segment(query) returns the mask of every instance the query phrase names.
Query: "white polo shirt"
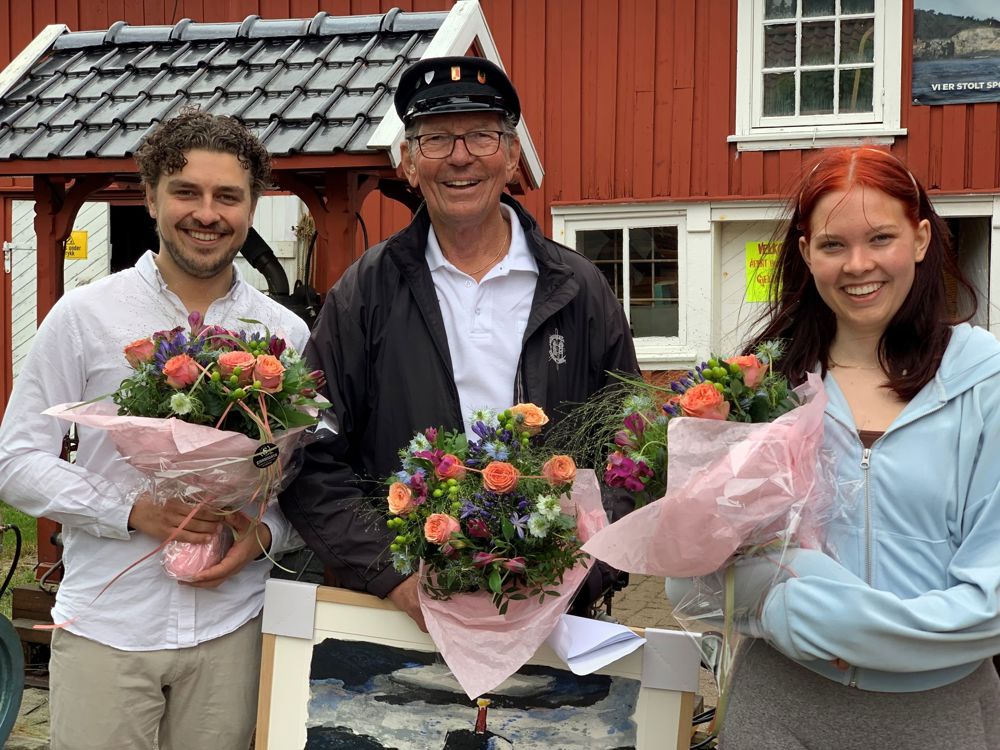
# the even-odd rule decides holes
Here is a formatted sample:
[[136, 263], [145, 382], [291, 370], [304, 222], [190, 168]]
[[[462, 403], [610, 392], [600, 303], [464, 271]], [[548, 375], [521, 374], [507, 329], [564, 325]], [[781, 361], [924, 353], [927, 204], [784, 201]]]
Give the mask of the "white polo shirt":
[[511, 222], [511, 243], [507, 255], [478, 282], [445, 259], [432, 225], [429, 230], [426, 257], [443, 317], [466, 433], [471, 438], [476, 438], [470, 428], [470, 416], [474, 410], [485, 408], [501, 410], [512, 406], [515, 378], [538, 275], [538, 267], [529, 249], [517, 215], [510, 207], [501, 206]]

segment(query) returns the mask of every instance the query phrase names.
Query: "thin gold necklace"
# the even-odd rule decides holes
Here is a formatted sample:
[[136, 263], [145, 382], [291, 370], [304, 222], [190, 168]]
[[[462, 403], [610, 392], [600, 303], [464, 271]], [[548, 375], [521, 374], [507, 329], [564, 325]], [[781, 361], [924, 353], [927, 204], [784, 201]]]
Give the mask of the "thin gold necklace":
[[[467, 275], [475, 277], [495, 264], [509, 247], [511, 232], [510, 226], [506, 219], [504, 220], [505, 230], [503, 240], [496, 254], [483, 266], [473, 271], [464, 271]], [[442, 247], [442, 253], [446, 259], [456, 267], [459, 267], [447, 256]]]

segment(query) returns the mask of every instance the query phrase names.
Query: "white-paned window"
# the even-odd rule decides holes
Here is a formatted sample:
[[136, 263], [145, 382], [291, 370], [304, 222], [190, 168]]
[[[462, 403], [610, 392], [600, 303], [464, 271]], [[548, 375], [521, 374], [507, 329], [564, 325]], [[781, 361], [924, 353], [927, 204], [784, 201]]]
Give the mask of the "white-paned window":
[[704, 263], [693, 262], [686, 210], [662, 205], [631, 204], [627, 206], [553, 206], [553, 233], [555, 238], [575, 249], [597, 265], [624, 308], [636, 345], [636, 351], [643, 369], [670, 369], [681, 363], [690, 363], [707, 345], [709, 325], [702, 307], [711, 296], [710, 269], [704, 269]]
[[736, 134], [730, 137], [743, 150], [798, 148], [865, 141], [888, 142], [906, 132], [899, 128], [902, 41], [901, 36], [902, 0], [740, 0], [738, 21]]

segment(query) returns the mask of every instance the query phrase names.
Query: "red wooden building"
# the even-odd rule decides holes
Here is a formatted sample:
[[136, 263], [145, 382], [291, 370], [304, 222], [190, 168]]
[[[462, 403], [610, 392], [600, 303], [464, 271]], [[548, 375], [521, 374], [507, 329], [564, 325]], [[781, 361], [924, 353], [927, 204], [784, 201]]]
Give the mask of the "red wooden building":
[[[997, 103], [912, 104], [914, 0], [480, 0], [493, 43], [521, 95], [525, 121], [545, 175], [540, 187], [520, 197], [553, 236], [587, 254], [602, 266], [628, 309], [644, 368], [667, 369], [689, 364], [713, 350], [730, 348], [740, 339], [759, 306], [757, 243], [770, 239], [778, 224], [782, 200], [813, 148], [866, 141], [888, 145], [930, 189], [957, 236], [959, 258], [983, 293], [978, 321], [1000, 335], [1000, 264], [991, 262], [994, 243], [1000, 240], [1000, 157]], [[448, 0], [0, 0], [0, 68], [4, 67], [49, 24], [63, 23], [71, 30], [106, 30], [121, 19], [130, 25], [173, 25], [185, 17], [197, 22], [239, 21], [254, 15], [267, 19], [385, 13], [394, 7], [421, 12], [451, 9]], [[371, 243], [407, 222], [409, 211], [401, 204], [373, 191], [365, 200], [362, 215]], [[10, 391], [10, 273], [0, 278], [0, 408]], [[33, 185], [26, 177], [0, 177], [0, 236], [11, 238], [11, 200], [28, 197]], [[338, 269], [363, 249], [359, 236], [353, 247], [329, 245], [315, 287], [326, 289]]]

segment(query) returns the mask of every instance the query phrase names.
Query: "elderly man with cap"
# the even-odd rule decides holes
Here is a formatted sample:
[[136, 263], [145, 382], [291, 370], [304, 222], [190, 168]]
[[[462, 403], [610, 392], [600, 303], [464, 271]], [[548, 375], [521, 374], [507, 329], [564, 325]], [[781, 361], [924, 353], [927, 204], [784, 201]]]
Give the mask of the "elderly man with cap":
[[408, 227], [362, 254], [329, 292], [305, 355], [325, 372], [336, 424], [306, 449], [304, 469], [281, 497], [282, 510], [342, 586], [386, 596], [422, 625], [415, 580], [394, 571], [387, 550], [392, 538], [372, 507], [372, 499], [384, 494], [384, 479], [398, 470], [398, 452], [418, 430], [431, 426], [470, 431], [469, 417], [476, 408], [504, 408], [518, 402], [533, 402], [555, 417], [560, 404], [580, 402], [609, 382], [609, 372], [639, 373], [624, 310], [598, 269], [581, 255], [544, 237], [534, 219], [503, 190], [514, 177], [521, 151], [515, 127], [521, 115], [517, 92], [501, 69], [480, 57], [421, 59], [402, 75], [394, 105], [406, 127], [401, 166], [409, 182], [425, 199]]

